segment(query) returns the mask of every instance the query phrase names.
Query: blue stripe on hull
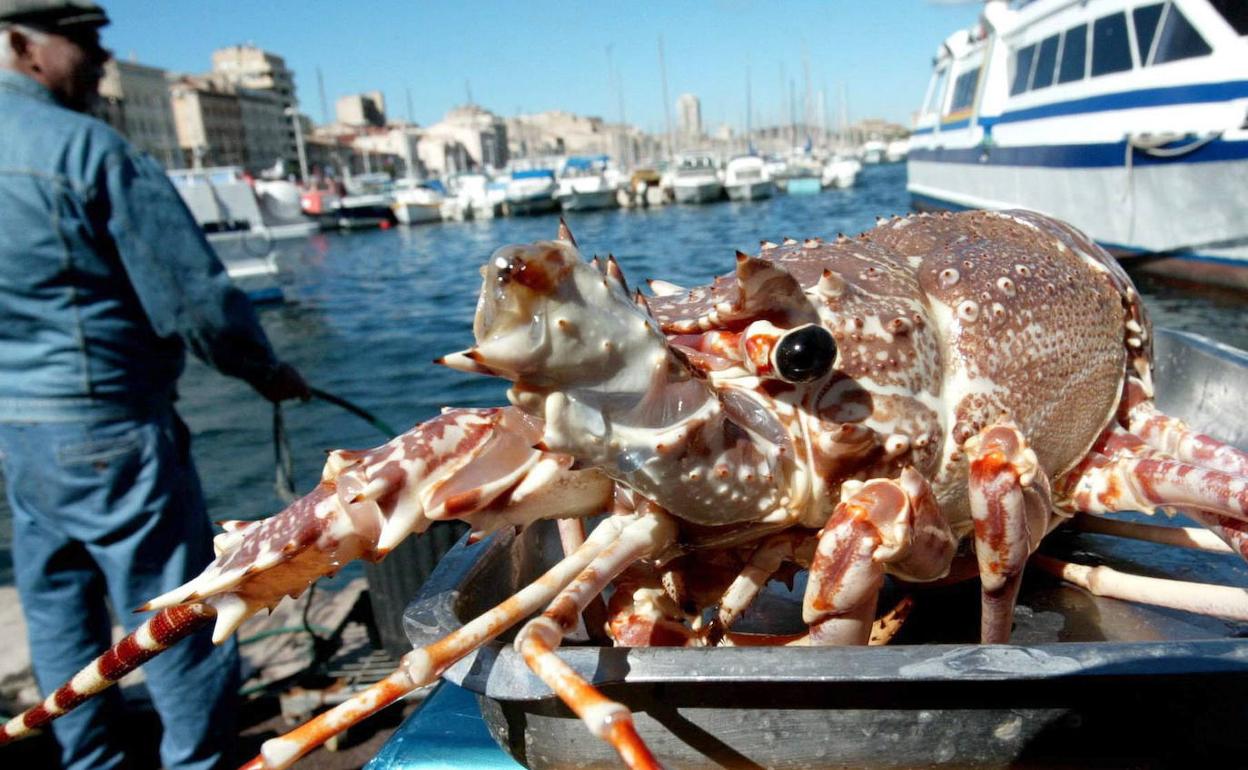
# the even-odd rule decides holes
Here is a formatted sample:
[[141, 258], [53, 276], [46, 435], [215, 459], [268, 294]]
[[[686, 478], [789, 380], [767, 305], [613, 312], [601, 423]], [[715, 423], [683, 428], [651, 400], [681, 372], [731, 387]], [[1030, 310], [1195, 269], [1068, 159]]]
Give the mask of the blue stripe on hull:
[[[938, 163], [1061, 168], [1109, 168], [1125, 166], [1128, 148], [1127, 141], [1107, 143], [1062, 145], [1003, 146], [997, 145], [966, 148], [912, 148], [908, 155], [908, 160]], [[1147, 166], [1232, 161], [1248, 159], [1248, 141], [1226, 141], [1216, 138], [1189, 152], [1172, 157], [1158, 157], [1137, 149], [1132, 150], [1131, 164], [1138, 167]], [[1161, 149], [1174, 150], [1199, 141], [1195, 138], [1187, 138], [1166, 145]]]
[[[1248, 79], [1218, 83], [1204, 83], [1142, 89], [1104, 94], [1007, 111], [998, 116], [981, 116], [975, 122], [990, 129], [992, 125], [1058, 117], [1130, 109], [1224, 102], [1248, 96]], [[912, 135], [927, 135], [935, 132], [935, 127], [924, 127], [915, 130]], [[942, 131], [964, 127], [968, 121], [958, 121], [957, 123], [941, 127]]]
[[[976, 208], [949, 200], [910, 191], [911, 208], [917, 211], [966, 211]], [[1194, 253], [1177, 252], [1158, 255], [1184, 260], [1226, 265], [1248, 269], [1248, 262], [1240, 259]], [[1097, 240], [1096, 242], [1108, 251], [1118, 256], [1146, 256], [1150, 254], [1146, 249]], [[1028, 207], [1020, 205], [1016, 208], [1025, 209]]]

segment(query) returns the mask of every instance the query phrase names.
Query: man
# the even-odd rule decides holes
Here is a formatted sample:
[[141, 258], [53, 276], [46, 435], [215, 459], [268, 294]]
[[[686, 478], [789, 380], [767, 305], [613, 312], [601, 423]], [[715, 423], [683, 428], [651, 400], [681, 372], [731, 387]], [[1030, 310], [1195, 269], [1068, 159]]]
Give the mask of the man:
[[[277, 360], [245, 296], [235, 288], [161, 169], [104, 124], [82, 113], [90, 104], [109, 53], [100, 45], [99, 28], [108, 23], [106, 12], [89, 0], [0, 0], [0, 456], [13, 515], [13, 559], [39, 685], [48, 693], [102, 651], [111, 639], [107, 601], [130, 629], [143, 620], [129, 610], [196, 575], [211, 558], [211, 531], [189, 449], [188, 432], [172, 407], [187, 348], [223, 373], [244, 379], [271, 402], [309, 394], [297, 370]], [[232, 643], [214, 649], [202, 633], [143, 667], [164, 728], [160, 754], [167, 768], [210, 768], [225, 762], [234, 736], [237, 651]], [[118, 742], [120, 704], [115, 689], [53, 724], [66, 768], [111, 768], [125, 764]]]

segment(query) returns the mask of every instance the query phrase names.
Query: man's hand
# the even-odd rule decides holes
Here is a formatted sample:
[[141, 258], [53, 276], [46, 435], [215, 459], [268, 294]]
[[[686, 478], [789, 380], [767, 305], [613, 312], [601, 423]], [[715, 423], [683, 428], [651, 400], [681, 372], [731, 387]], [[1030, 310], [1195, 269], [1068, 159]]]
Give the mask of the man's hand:
[[265, 381], [256, 385], [256, 390], [268, 400], [275, 403], [296, 398], [302, 401], [308, 401], [312, 396], [308, 385], [296, 368], [282, 361]]

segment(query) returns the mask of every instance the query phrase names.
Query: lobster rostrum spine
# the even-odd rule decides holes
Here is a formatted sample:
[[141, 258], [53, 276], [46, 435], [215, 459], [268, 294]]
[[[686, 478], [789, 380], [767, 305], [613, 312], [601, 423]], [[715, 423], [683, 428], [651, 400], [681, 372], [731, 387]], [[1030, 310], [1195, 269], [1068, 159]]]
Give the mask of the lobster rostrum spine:
[[[561, 639], [614, 581], [604, 629], [620, 644], [832, 644], [882, 642], [904, 617], [903, 605], [877, 619], [877, 594], [886, 576], [911, 583], [945, 579], [967, 554], [982, 582], [981, 640], [1007, 641], [1022, 569], [1048, 531], [1073, 515], [1137, 508], [1182, 509], [1242, 554], [1248, 550], [1248, 457], [1158, 412], [1152, 404], [1150, 325], [1129, 279], [1108, 255], [1070, 227], [1029, 212], [897, 217], [854, 239], [764, 242], [756, 256], [738, 253], [734, 273], [692, 290], [654, 280], [652, 297], [630, 292], [616, 260], [585, 262], [565, 226], [554, 241], [502, 248], [485, 265], [471, 348], [438, 361], [453, 368], [508, 378], [511, 408], [448, 411], [374, 450], [332, 452], [319, 487], [270, 521], [226, 525], [216, 562], [193, 582], [147, 605], [216, 619], [215, 636], [223, 639], [246, 617], [356, 558], [380, 559], [404, 537], [440, 519], [462, 518], [480, 533], [557, 517], [566, 557], [535, 582], [449, 636], [407, 654], [400, 670], [371, 691], [272, 741], [249, 767], [285, 767], [334, 732], [437, 677], [451, 663], [536, 612], [515, 638], [524, 661], [632, 767], [657, 766], [624, 708], [605, 699], [557, 658]], [[808, 633], [784, 638], [735, 634], [730, 627], [769, 580], [789, 580], [799, 568], [811, 572], [802, 610]], [[1161, 588], [1044, 559], [1039, 565], [1087, 585], [1113, 582], [1113, 595], [1248, 618], [1245, 602], [1208, 587]], [[608, 515], [586, 536], [580, 521], [605, 511]]]

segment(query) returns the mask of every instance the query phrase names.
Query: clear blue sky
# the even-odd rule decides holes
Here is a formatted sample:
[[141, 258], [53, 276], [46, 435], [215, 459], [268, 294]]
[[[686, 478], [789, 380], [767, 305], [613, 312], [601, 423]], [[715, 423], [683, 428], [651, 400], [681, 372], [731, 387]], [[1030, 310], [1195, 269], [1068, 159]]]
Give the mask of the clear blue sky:
[[[945, 36], [976, 21], [981, 5], [918, 0], [765, 2], [752, 0], [685, 1], [607, 0], [600, 2], [468, 2], [300, 0], [100, 0], [114, 19], [103, 38], [119, 57], [180, 72], [207, 72], [213, 49], [246, 41], [283, 56], [294, 71], [302, 110], [319, 123], [322, 117], [316, 70], [321, 69], [331, 119], [334, 101], [341, 95], [381, 89], [392, 117], [407, 118], [407, 92], [411, 94], [412, 118], [425, 126], [438, 121], [449, 108], [465, 102], [468, 82], [475, 102], [502, 115], [558, 109], [615, 120], [620, 118], [620, 90], [626, 119], [648, 131], [663, 131], [664, 119], [658, 37], [664, 37], [669, 98], [690, 91], [701, 98], [704, 125], [745, 125], [748, 68], [755, 125], [787, 121], [790, 85], [794, 86], [799, 111], [804, 91], [803, 53], [808, 58], [812, 93], [825, 89], [832, 118], [844, 83], [850, 118], [880, 117], [907, 124], [925, 89], [932, 55]], [[608, 46], [623, 89], [617, 89], [608, 69]]]

